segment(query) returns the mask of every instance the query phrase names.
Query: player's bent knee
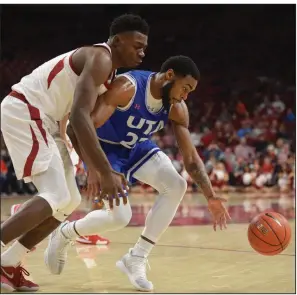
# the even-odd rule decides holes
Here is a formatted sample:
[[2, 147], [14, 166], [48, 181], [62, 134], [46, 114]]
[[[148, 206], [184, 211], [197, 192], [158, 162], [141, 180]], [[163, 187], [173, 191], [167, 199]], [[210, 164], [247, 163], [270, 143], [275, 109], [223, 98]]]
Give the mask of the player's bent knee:
[[173, 181], [174, 185], [175, 186], [173, 186], [176, 191], [181, 197], [183, 197], [187, 190], [187, 182], [183, 177], [178, 174], [177, 175]]
[[160, 177], [162, 185], [164, 192], [161, 191], [160, 193], [168, 193], [173, 197], [175, 196], [180, 199], [183, 198], [184, 194], [186, 193], [187, 187], [187, 182], [175, 169], [170, 166], [168, 168], [162, 169], [162, 173]]
[[122, 214], [117, 214], [114, 218], [115, 223], [121, 227], [126, 227], [129, 223], [132, 217], [132, 211], [130, 206], [126, 208], [125, 208], [124, 212], [120, 213]]
[[121, 228], [126, 227], [129, 223], [132, 217], [132, 211], [131, 207], [129, 203], [128, 203], [125, 205], [122, 204], [118, 207], [114, 208], [113, 213], [113, 219], [114, 223], [117, 228]]

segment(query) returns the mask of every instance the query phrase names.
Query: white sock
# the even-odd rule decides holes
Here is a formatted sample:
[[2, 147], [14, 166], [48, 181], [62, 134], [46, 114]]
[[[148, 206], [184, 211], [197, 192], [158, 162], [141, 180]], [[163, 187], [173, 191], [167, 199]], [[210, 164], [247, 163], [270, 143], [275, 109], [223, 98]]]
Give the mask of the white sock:
[[132, 255], [134, 255], [142, 257], [147, 257], [150, 253], [154, 246], [155, 245], [149, 242], [140, 237], [138, 241], [135, 245], [132, 251]]
[[1, 265], [4, 266], [11, 266], [15, 267], [19, 265], [22, 261], [27, 253], [31, 251], [25, 247], [17, 241], [15, 241], [12, 245], [11, 247], [10, 247], [5, 251], [1, 254]]
[[73, 221], [73, 222], [66, 223], [61, 229], [62, 234], [67, 238], [71, 240], [75, 240], [76, 238], [80, 236], [80, 234], [76, 231], [76, 227], [75, 225], [77, 221]]

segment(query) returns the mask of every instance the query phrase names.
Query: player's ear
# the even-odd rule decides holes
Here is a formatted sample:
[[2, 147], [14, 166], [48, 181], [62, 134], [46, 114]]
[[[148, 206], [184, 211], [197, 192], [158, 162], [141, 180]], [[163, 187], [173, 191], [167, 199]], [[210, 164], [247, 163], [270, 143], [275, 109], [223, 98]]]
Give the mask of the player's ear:
[[171, 81], [173, 80], [175, 75], [173, 69], [169, 69], [168, 71], [167, 69], [165, 76], [166, 80]]
[[113, 43], [116, 47], [121, 45], [123, 42], [123, 41], [120, 35], [115, 35], [113, 38]]

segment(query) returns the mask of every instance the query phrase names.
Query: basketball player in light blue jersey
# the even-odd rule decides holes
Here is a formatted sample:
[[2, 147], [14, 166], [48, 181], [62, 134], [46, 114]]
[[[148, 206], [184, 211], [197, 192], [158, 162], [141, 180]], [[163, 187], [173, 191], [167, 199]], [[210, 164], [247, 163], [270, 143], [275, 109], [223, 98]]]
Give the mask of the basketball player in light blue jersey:
[[[151, 186], [159, 192], [159, 197], [147, 216], [145, 227], [138, 241], [133, 248], [116, 263], [117, 267], [127, 275], [131, 282], [137, 290], [146, 291], [153, 291], [153, 284], [146, 278], [146, 271], [147, 257], [161, 236], [170, 224], [187, 189], [187, 182], [178, 174], [167, 155], [154, 143], [150, 139], [152, 134], [160, 130], [170, 120], [187, 171], [200, 187], [208, 203], [208, 207], [213, 217], [213, 226], [215, 231], [218, 223], [221, 229], [226, 226], [226, 219], [230, 217], [223, 203], [227, 200], [215, 196], [212, 186], [205, 170], [204, 165], [191, 141], [189, 130], [189, 114], [185, 101], [188, 97], [189, 93], [195, 90], [199, 81], [200, 75], [196, 65], [190, 58], [183, 56], [174, 56], [165, 61], [158, 73], [146, 71], [132, 71], [117, 77], [112, 84], [110, 89], [105, 94], [98, 98], [92, 117], [100, 143], [113, 169], [125, 175], [128, 181], [133, 182], [138, 180]], [[51, 272], [57, 274], [62, 272], [66, 260], [67, 246], [70, 242], [80, 236], [90, 235], [119, 229], [128, 225], [132, 215], [131, 207], [127, 198], [123, 199], [115, 195], [115, 205], [112, 210], [100, 210], [92, 211], [83, 218], [77, 221], [64, 223], [51, 235], [49, 245], [46, 252], [48, 256], [48, 266]], [[68, 133], [76, 150], [80, 155], [79, 146], [70, 128]]]

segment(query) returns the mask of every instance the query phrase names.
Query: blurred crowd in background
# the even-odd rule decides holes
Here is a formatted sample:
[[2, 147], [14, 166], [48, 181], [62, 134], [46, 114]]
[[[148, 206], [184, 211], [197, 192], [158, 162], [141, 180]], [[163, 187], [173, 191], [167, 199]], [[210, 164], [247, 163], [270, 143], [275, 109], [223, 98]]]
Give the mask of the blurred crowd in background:
[[[295, 189], [296, 113], [295, 64], [295, 8], [288, 5], [281, 6], [253, 5], [187, 5], [171, 6], [169, 14], [168, 5], [119, 5], [70, 5], [51, 6], [29, 5], [25, 6], [1, 5], [2, 46], [0, 67], [1, 79], [0, 95], [2, 100], [10, 91], [10, 87], [40, 64], [55, 56], [86, 44], [101, 42], [108, 38], [108, 27], [113, 18], [125, 12], [135, 12], [146, 18], [151, 27], [147, 55], [141, 68], [158, 71], [163, 61], [171, 55], [182, 54], [192, 56], [201, 72], [201, 80], [196, 90], [187, 101], [190, 113], [190, 129], [192, 139], [199, 154], [203, 160], [215, 190], [222, 193], [231, 191], [292, 193]], [[1, 136], [1, 169], [0, 182], [2, 195], [21, 194], [32, 194], [36, 192], [32, 183], [27, 184], [16, 180], [12, 164], [4, 142]], [[188, 182], [188, 193], [200, 191], [198, 186], [191, 180], [184, 167], [182, 159], [169, 124], [166, 128], [154, 135], [153, 139], [171, 159], [176, 169]], [[86, 176], [81, 161], [76, 167], [77, 182], [80, 187], [85, 184]], [[153, 189], [143, 184], [138, 184], [131, 189], [136, 193], [153, 193]], [[10, 16], [14, 14], [14, 24], [10, 25]]]

